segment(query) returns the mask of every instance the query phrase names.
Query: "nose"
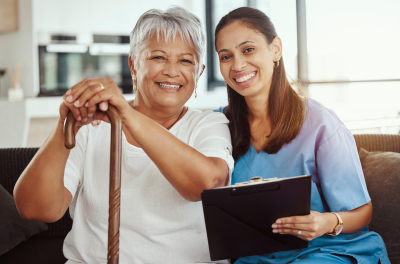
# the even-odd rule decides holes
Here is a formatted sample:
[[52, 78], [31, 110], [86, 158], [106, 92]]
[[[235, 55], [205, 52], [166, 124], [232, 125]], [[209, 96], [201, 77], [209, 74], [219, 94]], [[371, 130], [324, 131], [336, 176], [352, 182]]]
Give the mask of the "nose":
[[167, 62], [163, 71], [163, 74], [167, 75], [172, 78], [177, 77], [179, 76], [179, 72], [177, 63], [168, 61], [170, 62]]
[[240, 71], [245, 68], [246, 65], [247, 67], [247, 63], [241, 56], [237, 56], [235, 57], [234, 57], [232, 66], [232, 70], [239, 71]]

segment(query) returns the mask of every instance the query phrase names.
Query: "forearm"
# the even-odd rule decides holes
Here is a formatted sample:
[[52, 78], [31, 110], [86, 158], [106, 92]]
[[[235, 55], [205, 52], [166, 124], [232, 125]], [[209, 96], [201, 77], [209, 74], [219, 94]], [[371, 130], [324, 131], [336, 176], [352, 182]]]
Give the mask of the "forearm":
[[[353, 233], [357, 232], [368, 225], [372, 218], [372, 205], [370, 201], [369, 203], [350, 211], [337, 212], [341, 218], [343, 222], [343, 228], [342, 233]], [[338, 222], [337, 218], [334, 214], [330, 213], [326, 213], [327, 224], [328, 228], [328, 233], [333, 231], [334, 227], [336, 226]]]
[[181, 141], [156, 122], [133, 109], [130, 109], [126, 119], [123, 116], [123, 123], [137, 143], [139, 144], [164, 176], [185, 199], [192, 201], [199, 201], [201, 192], [205, 189], [215, 188], [225, 184], [228, 173], [228, 169], [226, 163], [222, 159], [206, 157], [193, 148]]
[[64, 147], [63, 132], [63, 128], [62, 123], [58, 122], [56, 127], [43, 145], [31, 161], [18, 180], [14, 190], [14, 196], [17, 208], [23, 218], [41, 220], [47, 222], [55, 221], [57, 217], [61, 217], [65, 211], [65, 204], [69, 204], [65, 199], [63, 177], [66, 163], [70, 151]]

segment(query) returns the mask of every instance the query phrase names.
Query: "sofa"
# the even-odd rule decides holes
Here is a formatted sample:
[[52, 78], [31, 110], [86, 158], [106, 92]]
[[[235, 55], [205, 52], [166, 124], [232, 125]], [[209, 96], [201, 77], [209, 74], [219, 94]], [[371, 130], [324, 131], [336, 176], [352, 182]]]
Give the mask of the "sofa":
[[[370, 230], [379, 233], [385, 242], [391, 262], [400, 264], [400, 241], [398, 237], [400, 233], [400, 223], [398, 219], [400, 212], [400, 135], [371, 134], [361, 135], [354, 135], [368, 188], [374, 209], [373, 218], [369, 226]], [[22, 234], [26, 240], [21, 242], [6, 252], [0, 255], [0, 263], [24, 264], [28, 263], [53, 264], [66, 262], [62, 252], [63, 240], [73, 225], [68, 211], [58, 222], [46, 224], [49, 229], [33, 234], [23, 230]], [[12, 149], [0, 149], [0, 184], [11, 196], [16, 181], [37, 151], [37, 148], [14, 148]], [[42, 223], [34, 223], [38, 225], [46, 225]], [[0, 233], [1, 238], [5, 235]], [[3, 215], [0, 219], [7, 217]]]

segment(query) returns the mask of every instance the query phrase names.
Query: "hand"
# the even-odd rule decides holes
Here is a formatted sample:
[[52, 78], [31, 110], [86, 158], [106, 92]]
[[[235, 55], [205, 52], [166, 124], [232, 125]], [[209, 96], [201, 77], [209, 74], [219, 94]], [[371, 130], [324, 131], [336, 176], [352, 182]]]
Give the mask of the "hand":
[[[115, 82], [110, 78], [100, 78], [96, 79], [86, 79], [73, 87], [66, 93], [67, 97], [66, 99], [67, 103], [72, 104], [75, 108], [84, 109], [88, 109], [87, 114], [88, 119], [91, 118], [95, 120], [91, 123], [94, 125], [99, 124], [101, 120], [109, 122], [108, 116], [103, 112], [108, 110], [108, 103], [109, 103], [116, 107], [122, 117], [130, 107], [128, 103], [123, 96]], [[97, 105], [101, 111], [97, 111]], [[83, 121], [86, 116], [82, 116]], [[85, 115], [84, 110], [82, 115]]]
[[80, 127], [89, 123], [92, 121], [97, 123], [97, 121], [93, 121], [93, 116], [96, 111], [96, 106], [90, 107], [91, 108], [83, 107], [75, 107], [72, 100], [72, 102], [68, 99], [70, 92], [71, 89], [76, 89], [83, 85], [83, 83], [87, 80], [83, 80], [72, 87], [67, 93], [63, 95], [61, 104], [59, 110], [60, 114], [60, 118], [59, 121], [62, 125], [63, 126], [66, 118], [70, 110], [72, 112], [74, 117], [77, 121], [75, 125], [77, 129], [76, 130], [77, 132]]
[[[311, 211], [309, 215], [303, 216], [297, 216], [281, 218], [276, 220], [276, 221], [272, 226], [274, 233], [286, 234], [290, 234], [298, 237], [304, 240], [310, 241], [315, 238], [319, 237], [325, 234], [325, 233], [332, 232], [337, 222], [336, 215], [329, 213], [320, 213], [316, 211]], [[297, 235], [299, 230], [301, 231], [301, 235]]]

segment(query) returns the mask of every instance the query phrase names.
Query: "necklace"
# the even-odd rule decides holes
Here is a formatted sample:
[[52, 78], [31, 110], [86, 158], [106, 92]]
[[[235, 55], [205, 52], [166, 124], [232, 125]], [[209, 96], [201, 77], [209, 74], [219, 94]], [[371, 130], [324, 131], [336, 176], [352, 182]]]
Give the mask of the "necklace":
[[184, 106], [182, 109], [182, 110], [178, 117], [172, 125], [167, 128], [167, 130], [171, 129], [181, 118], [183, 114], [185, 111], [186, 107]]

